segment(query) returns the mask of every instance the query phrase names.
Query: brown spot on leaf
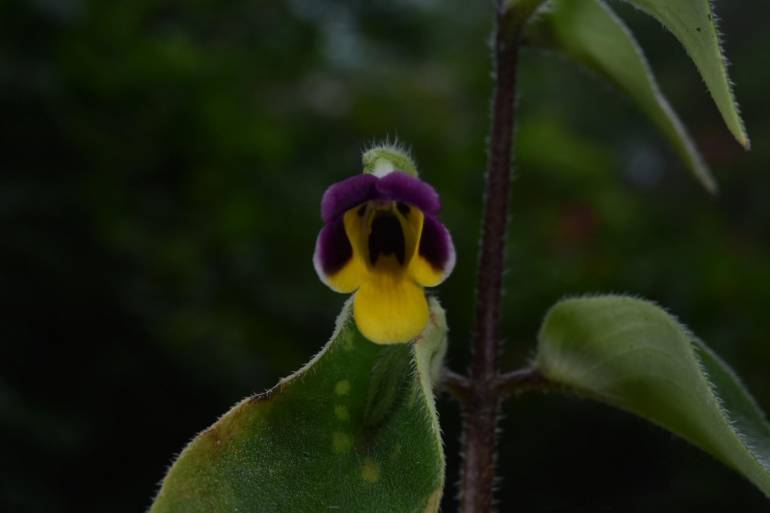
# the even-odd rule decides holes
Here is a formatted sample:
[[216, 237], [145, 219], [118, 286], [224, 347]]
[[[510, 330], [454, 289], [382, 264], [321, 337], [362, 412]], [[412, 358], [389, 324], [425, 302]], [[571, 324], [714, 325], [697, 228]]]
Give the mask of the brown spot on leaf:
[[212, 425], [201, 433], [198, 438], [205, 443], [206, 442], [218, 447], [227, 442], [242, 432], [250, 428], [253, 423], [266, 414], [272, 404], [271, 400], [275, 393], [276, 387], [260, 394], [255, 394], [244, 399], [231, 408], [228, 412], [223, 415]]

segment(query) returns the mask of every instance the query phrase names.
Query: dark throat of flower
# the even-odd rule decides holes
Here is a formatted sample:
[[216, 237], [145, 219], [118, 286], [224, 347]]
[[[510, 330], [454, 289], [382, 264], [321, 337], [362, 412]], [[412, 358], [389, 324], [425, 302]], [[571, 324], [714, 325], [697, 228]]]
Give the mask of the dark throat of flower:
[[379, 256], [394, 255], [399, 264], [403, 267], [405, 263], [405, 239], [401, 223], [392, 211], [383, 211], [377, 213], [372, 222], [368, 241], [369, 257], [372, 266], [376, 266]]

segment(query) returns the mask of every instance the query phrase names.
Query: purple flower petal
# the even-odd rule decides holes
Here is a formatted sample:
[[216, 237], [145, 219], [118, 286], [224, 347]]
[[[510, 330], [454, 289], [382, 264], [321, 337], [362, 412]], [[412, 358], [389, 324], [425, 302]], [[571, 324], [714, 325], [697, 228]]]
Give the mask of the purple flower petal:
[[421, 238], [420, 240], [419, 255], [429, 262], [434, 269], [439, 270], [446, 276], [453, 270], [455, 264], [456, 258], [455, 250], [451, 236], [447, 228], [435, 217], [431, 215], [425, 215]]
[[428, 184], [412, 176], [400, 171], [394, 171], [379, 179], [376, 183], [377, 197], [390, 200], [401, 201], [414, 205], [426, 214], [437, 214], [440, 209], [440, 202], [438, 193]]
[[375, 185], [378, 180], [375, 176], [367, 173], [362, 173], [339, 182], [329, 187], [324, 194], [321, 203], [321, 214], [322, 218], [325, 223], [330, 223], [351, 208], [370, 199], [376, 194]]
[[352, 257], [352, 248], [346, 234], [343, 220], [341, 218], [324, 226], [317, 239], [313, 260], [315, 268], [321, 279], [325, 281], [328, 276], [339, 272]]

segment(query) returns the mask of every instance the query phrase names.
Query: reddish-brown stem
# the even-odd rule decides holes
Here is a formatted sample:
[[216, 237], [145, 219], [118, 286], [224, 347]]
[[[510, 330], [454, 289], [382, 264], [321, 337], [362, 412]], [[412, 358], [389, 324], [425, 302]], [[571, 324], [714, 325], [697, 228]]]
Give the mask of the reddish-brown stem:
[[554, 389], [556, 385], [551, 382], [536, 369], [531, 367], [509, 372], [499, 375], [496, 384], [497, 393], [501, 395], [501, 399], [505, 399], [514, 394], [518, 394], [531, 390], [546, 391]]
[[470, 385], [470, 381], [465, 377], [448, 369], [444, 369], [440, 387], [451, 394], [456, 399], [462, 402], [465, 402], [470, 399], [471, 390]]
[[492, 105], [492, 113], [485, 190], [481, 245], [476, 290], [476, 303], [472, 358], [469, 373], [467, 397], [463, 404], [463, 461], [461, 469], [460, 498], [460, 512], [465, 513], [488, 513], [492, 511], [498, 422], [502, 394], [499, 388], [497, 360], [499, 345], [498, 325], [500, 317], [510, 185], [515, 109], [519, 21], [501, 4], [497, 10], [494, 48], [495, 68], [495, 88]]

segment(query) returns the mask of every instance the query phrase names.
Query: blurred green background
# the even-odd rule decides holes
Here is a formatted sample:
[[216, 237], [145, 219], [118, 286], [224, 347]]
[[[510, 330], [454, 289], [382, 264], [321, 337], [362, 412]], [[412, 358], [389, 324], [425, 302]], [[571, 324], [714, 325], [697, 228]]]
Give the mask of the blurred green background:
[[[185, 443], [242, 397], [263, 390], [304, 363], [327, 340], [343, 299], [318, 282], [310, 261], [325, 187], [358, 171], [361, 148], [373, 141], [395, 136], [412, 147], [423, 174], [442, 194], [445, 222], [453, 232], [459, 256], [456, 272], [438, 291], [451, 317], [450, 366], [463, 370], [467, 361], [491, 82], [488, 42], [492, 9], [487, 1], [314, 1], [0, 0], [0, 222], [0, 285], [3, 307], [0, 339], [0, 510], [11, 512], [137, 512], [148, 506], [167, 465]], [[505, 302], [506, 369], [526, 363], [543, 313], [563, 295], [602, 291], [638, 294], [666, 306], [736, 368], [765, 410], [770, 410], [770, 172], [770, 119], [764, 106], [770, 81], [768, 3], [717, 2], [734, 81], [754, 147], [747, 154], [731, 139], [684, 50], [654, 21], [618, 2], [611, 3], [637, 32], [666, 93], [703, 150], [721, 185], [720, 197], [708, 197], [634, 105], [579, 68], [544, 52], [527, 51], [521, 62], [520, 119]], [[769, 503], [747, 481], [657, 427], [594, 403], [553, 396], [528, 396], [506, 404], [501, 447], [499, 498], [503, 512], [769, 511]], [[460, 412], [452, 400], [439, 400], [449, 460], [444, 512], [455, 511]]]

